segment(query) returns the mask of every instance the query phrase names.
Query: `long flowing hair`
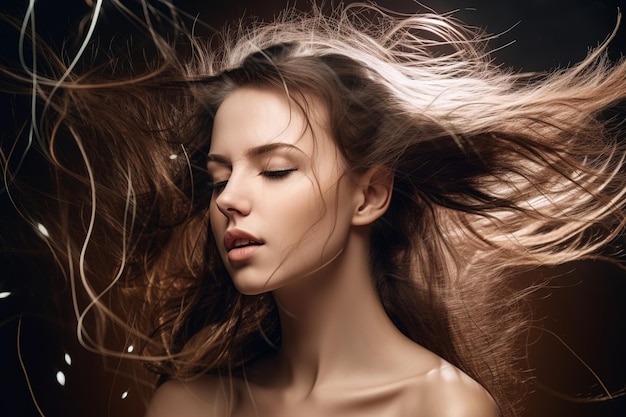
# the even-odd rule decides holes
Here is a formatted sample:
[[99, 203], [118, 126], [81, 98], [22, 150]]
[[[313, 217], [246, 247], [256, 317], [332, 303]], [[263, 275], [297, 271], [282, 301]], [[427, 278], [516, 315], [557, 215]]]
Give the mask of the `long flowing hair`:
[[[161, 380], [233, 373], [281, 344], [277, 310], [271, 295], [245, 296], [236, 291], [215, 248], [207, 213], [211, 192], [204, 166], [215, 112], [227, 94], [242, 86], [268, 87], [285, 93], [308, 113], [309, 107], [322, 102], [329, 114], [329, 129], [349, 167], [354, 173], [382, 165], [395, 175], [390, 210], [374, 225], [371, 237], [371, 265], [383, 305], [399, 330], [472, 376], [494, 396], [504, 416], [515, 415], [524, 377], [516, 344], [531, 320], [524, 298], [533, 289], [513, 290], [509, 281], [521, 270], [599, 255], [599, 250], [620, 235], [625, 225], [626, 176], [619, 124], [606, 117], [606, 111], [626, 98], [626, 63], [610, 64], [603, 44], [578, 65], [546, 74], [517, 74], [491, 63], [485, 35], [447, 16], [428, 13], [398, 17], [370, 5], [343, 6], [326, 15], [316, 8], [308, 13], [287, 11], [272, 22], [235, 26], [206, 42], [188, 35], [185, 50], [177, 50], [159, 37], [154, 37], [159, 55], [153, 62], [121, 72], [119, 60], [80, 72], [48, 50], [42, 50], [54, 72], [49, 76], [24, 76], [21, 81], [32, 84], [43, 109], [30, 128], [39, 139], [54, 179], [50, 198], [23, 192], [20, 206], [30, 222], [46, 224], [46, 239], [71, 283], [81, 342], [92, 350], [142, 359]], [[122, 330], [137, 349], [131, 354], [101, 344], [104, 322]]]

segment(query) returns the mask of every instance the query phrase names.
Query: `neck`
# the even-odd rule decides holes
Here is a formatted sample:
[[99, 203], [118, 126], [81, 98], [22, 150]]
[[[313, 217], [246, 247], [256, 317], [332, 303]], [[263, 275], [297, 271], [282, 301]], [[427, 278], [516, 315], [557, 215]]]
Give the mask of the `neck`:
[[290, 286], [273, 291], [279, 309], [282, 335], [281, 349], [277, 359], [279, 372], [285, 378], [284, 382], [310, 392], [316, 387], [324, 386], [328, 387], [347, 382], [345, 376], [357, 380], [360, 373], [375, 371], [389, 364], [391, 346], [406, 345], [408, 341], [395, 327], [386, 314], [379, 298], [372, 278], [368, 260], [369, 250], [367, 237], [356, 233], [350, 239], [344, 251], [330, 264], [315, 274], [305, 278]]

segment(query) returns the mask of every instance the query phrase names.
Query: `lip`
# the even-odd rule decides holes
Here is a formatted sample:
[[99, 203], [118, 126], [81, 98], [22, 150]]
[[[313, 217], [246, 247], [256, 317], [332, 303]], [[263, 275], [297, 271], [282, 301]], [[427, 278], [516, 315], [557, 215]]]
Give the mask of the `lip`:
[[[224, 247], [228, 253], [234, 250], [238, 250], [246, 248], [253, 248], [257, 246], [263, 245], [264, 243], [261, 239], [251, 234], [239, 229], [231, 229], [227, 230], [224, 236]], [[247, 240], [252, 241], [259, 244], [259, 245], [236, 248], [235, 245], [238, 240]]]

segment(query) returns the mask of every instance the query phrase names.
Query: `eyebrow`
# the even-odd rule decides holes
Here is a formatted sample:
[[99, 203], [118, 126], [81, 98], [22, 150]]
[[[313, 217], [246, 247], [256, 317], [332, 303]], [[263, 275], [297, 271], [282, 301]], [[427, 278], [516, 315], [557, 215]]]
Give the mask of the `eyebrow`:
[[[295, 146], [294, 145], [282, 142], [275, 142], [271, 143], [262, 145], [249, 149], [246, 153], [246, 157], [257, 157], [269, 153], [273, 152], [280, 149], [286, 149], [298, 151], [300, 153], [305, 154], [302, 150]], [[226, 165], [231, 165], [227, 158], [221, 155], [217, 154], [209, 154], [207, 157], [207, 162], [214, 162]]]

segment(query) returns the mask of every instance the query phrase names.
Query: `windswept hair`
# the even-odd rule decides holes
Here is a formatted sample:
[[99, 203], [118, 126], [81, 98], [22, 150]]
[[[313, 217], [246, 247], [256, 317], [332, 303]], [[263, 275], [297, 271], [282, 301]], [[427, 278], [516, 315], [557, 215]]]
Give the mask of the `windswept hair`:
[[[144, 361], [164, 380], [234, 372], [280, 344], [280, 327], [272, 295], [245, 296], [236, 291], [215, 248], [207, 213], [210, 197], [205, 162], [216, 110], [230, 92], [247, 85], [282, 91], [305, 110], [321, 102], [328, 111], [328, 127], [352, 173], [383, 165], [394, 174], [394, 189], [389, 211], [374, 224], [371, 239], [371, 260], [377, 287], [386, 310], [401, 332], [477, 379], [495, 398], [504, 416], [515, 416], [522, 382], [520, 351], [515, 347], [530, 318], [523, 299], [529, 290], [513, 290], [509, 282], [519, 270], [595, 256], [624, 230], [626, 182], [620, 126], [609, 118], [606, 111], [626, 99], [626, 63], [610, 64], [603, 44], [575, 66], [545, 74], [517, 74], [492, 64], [484, 35], [450, 17], [427, 13], [398, 17], [369, 5], [339, 7], [333, 13], [288, 11], [274, 21], [226, 29], [207, 42], [190, 36], [187, 50], [175, 52], [157, 38], [162, 54], [146, 73], [120, 77], [112, 64], [108, 78], [100, 71], [70, 72], [64, 80], [37, 78], [38, 93], [46, 108], [41, 120], [33, 120], [57, 183], [43, 213], [28, 199], [29, 219], [43, 218], [49, 231], [48, 241], [72, 282], [79, 321], [79, 336], [86, 346], [111, 354], [82, 324], [91, 313], [126, 331]], [[58, 58], [52, 65], [65, 69]]]

